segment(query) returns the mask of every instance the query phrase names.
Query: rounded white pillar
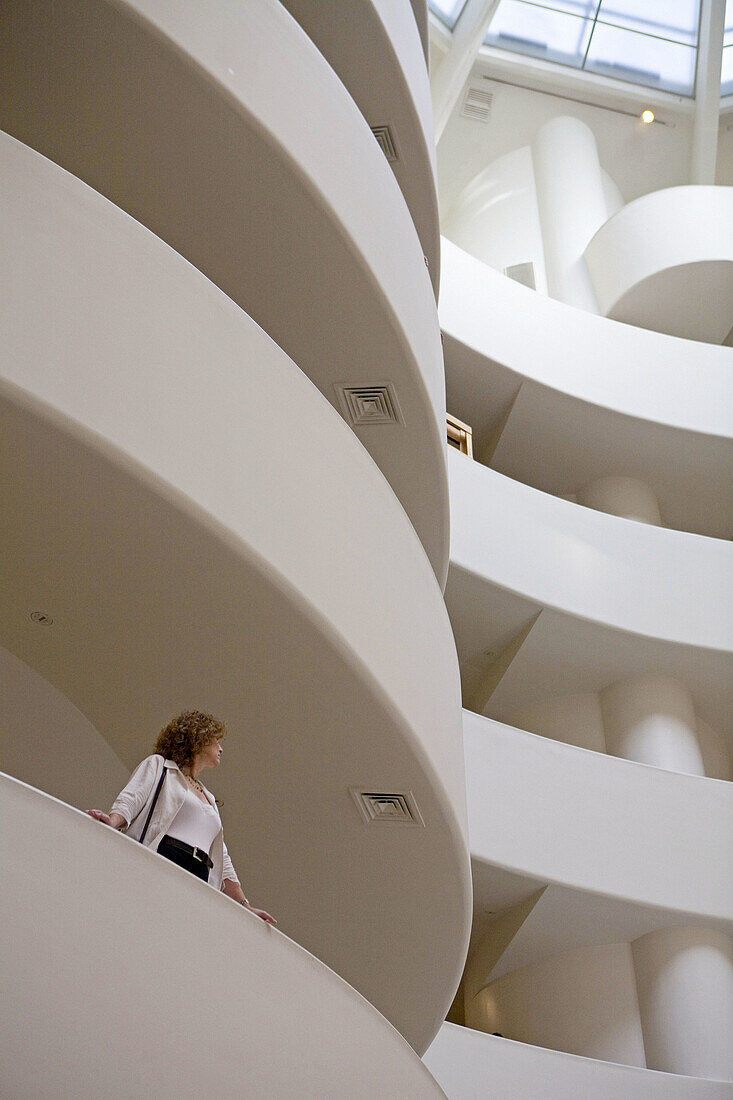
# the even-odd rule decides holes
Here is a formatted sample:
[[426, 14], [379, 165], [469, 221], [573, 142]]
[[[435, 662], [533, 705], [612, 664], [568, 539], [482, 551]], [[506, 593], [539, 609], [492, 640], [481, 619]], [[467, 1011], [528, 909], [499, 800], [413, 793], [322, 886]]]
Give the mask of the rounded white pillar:
[[540, 128], [532, 146], [538, 202], [544, 247], [548, 290], [550, 296], [573, 306], [598, 313], [599, 309], [583, 254], [592, 237], [609, 217], [603, 179], [594, 134], [580, 119], [563, 116], [551, 120]]
[[705, 776], [703, 758], [697, 734], [697, 725], [693, 701], [689, 691], [670, 676], [653, 674], [640, 674], [617, 682], [604, 689], [600, 694], [607, 750], [610, 754], [673, 771]]
[[637, 991], [647, 1067], [655, 1070], [717, 1080], [733, 1080], [733, 945], [729, 936], [719, 930], [707, 928], [674, 928], [649, 933], [632, 944]]
[[602, 478], [589, 482], [577, 491], [576, 496], [577, 503], [602, 512], [655, 525], [662, 524], [657, 498], [650, 486], [643, 482], [633, 478], [612, 476]]

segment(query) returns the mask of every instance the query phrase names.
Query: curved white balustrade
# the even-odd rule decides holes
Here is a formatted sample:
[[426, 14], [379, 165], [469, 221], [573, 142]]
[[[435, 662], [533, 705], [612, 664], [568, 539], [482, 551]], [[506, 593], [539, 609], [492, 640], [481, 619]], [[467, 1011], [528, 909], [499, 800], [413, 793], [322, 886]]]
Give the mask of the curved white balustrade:
[[718, 731], [730, 730], [730, 705], [733, 701], [733, 631], [729, 614], [733, 553], [730, 543], [647, 525], [586, 509], [518, 483], [453, 451], [449, 456], [452, 509], [452, 556], [446, 599], [455, 633], [469, 700], [500, 651], [515, 639], [519, 648], [494, 682], [485, 681], [484, 698], [470, 705], [483, 711], [488, 701], [490, 716], [507, 721], [515, 709], [559, 695], [596, 691], [644, 670], [678, 678], [694, 695], [698, 715]]
[[50, 1096], [78, 1100], [125, 1095], [175, 1097], [252, 1095], [318, 1097], [387, 1095], [441, 1097], [443, 1092], [402, 1037], [360, 995], [305, 950], [164, 859], [28, 786], [1, 776], [3, 857], [2, 926], [12, 949], [4, 951], [5, 998], [1, 1036], [4, 1090], [8, 1096]]
[[628, 204], [601, 226], [583, 252], [602, 314], [624, 323], [694, 340], [721, 344], [733, 327], [733, 187], [695, 185], [674, 187], [641, 196]]
[[[183, 706], [198, 705], [223, 716], [230, 727], [226, 766], [216, 780], [233, 857], [245, 870], [248, 888], [280, 916], [281, 926], [359, 988], [420, 1049], [434, 1036], [459, 980], [470, 919], [470, 877], [466, 839], [458, 672], [451, 629], [435, 576], [402, 508], [367, 452], [310, 381], [234, 303], [159, 239], [75, 178], [8, 137], [2, 142], [4, 200], [2, 286], [6, 317], [2, 347], [2, 644], [44, 676], [82, 711], [129, 767], [147, 751], [156, 731]], [[348, 788], [413, 792], [425, 828], [366, 826]], [[29, 618], [39, 608], [54, 617], [53, 626], [40, 627]]]
[[430, 42], [428, 10], [427, 0], [410, 0], [414, 16], [416, 22], [425, 59], [426, 67], [429, 67]]
[[409, 209], [428, 262], [432, 282], [437, 294], [440, 268], [440, 239], [432, 105], [429, 79], [416, 14], [408, 4], [396, 4], [391, 0], [340, 0], [337, 19], [332, 8], [316, 0], [283, 0], [285, 6], [297, 20], [342, 80], [372, 128], [388, 126], [396, 155], [390, 162]]
[[[576, 1055], [699, 1078], [733, 1082], [733, 1059], [729, 1041], [733, 1025], [733, 940], [725, 930], [694, 926], [660, 929], [629, 941], [616, 939], [613, 926], [601, 927], [595, 944], [553, 951], [511, 967], [485, 981], [469, 959], [465, 984], [464, 1024], [480, 1031]], [[491, 950], [491, 925], [482, 951]]]
[[[733, 885], [720, 870], [733, 862], [733, 800], [728, 783], [653, 768], [554, 741], [464, 711], [464, 749], [466, 761], [470, 844], [474, 863], [497, 866], [539, 880], [649, 906], [663, 907], [690, 916], [724, 920], [733, 918]], [[674, 860], [669, 859], [670, 843], [674, 844]]]
[[483, 1100], [488, 1095], [495, 1095], [503, 1100], [525, 1100], [529, 1097], [541, 1097], [545, 1100], [729, 1100], [730, 1083], [681, 1076], [577, 1056], [489, 1035], [446, 1022], [424, 1057], [425, 1062], [451, 1100]]
[[726, 477], [733, 464], [733, 351], [638, 329], [575, 309], [520, 286], [443, 238], [440, 313], [445, 338], [448, 410], [474, 427], [474, 454], [509, 476], [556, 495], [573, 494], [589, 482], [606, 477], [630, 477], [648, 484], [658, 499], [663, 522], [673, 528], [721, 537], [733, 535], [733, 498]]
[[118, 0], [63, 0], [55, 4], [9, 0], [3, 7], [4, 34], [0, 56], [0, 125], [110, 198], [182, 254], [254, 318], [340, 410], [339, 386], [393, 386], [397, 412], [388, 423], [365, 423], [355, 429], [396, 492], [420, 536], [440, 582], [444, 581], [448, 557], [448, 505], [445, 469], [444, 374], [434, 296], [418, 236], [393, 173], [351, 96], [319, 51], [278, 0], [225, 0], [202, 7], [198, 0]]

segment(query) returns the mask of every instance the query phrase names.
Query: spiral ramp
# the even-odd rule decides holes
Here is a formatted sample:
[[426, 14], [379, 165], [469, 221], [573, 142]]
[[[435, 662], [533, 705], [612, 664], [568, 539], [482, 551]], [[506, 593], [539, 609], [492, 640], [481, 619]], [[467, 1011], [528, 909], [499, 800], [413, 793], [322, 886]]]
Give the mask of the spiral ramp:
[[[166, 5], [153, 0], [5, 4], [0, 108], [3, 217], [1, 640], [3, 856], [9, 977], [3, 1041], [4, 1080], [11, 1096], [189, 1095], [374, 1096], [575, 1100], [720, 1100], [729, 1094], [728, 1033], [733, 1025], [730, 753], [732, 499], [723, 477], [733, 459], [731, 351], [572, 310], [512, 283], [438, 236], [434, 160], [428, 113], [424, 5], [356, 4], [361, 48], [311, 0]], [[162, 860], [71, 809], [112, 798], [158, 727], [187, 704], [227, 718], [226, 767], [215, 777], [230, 849], [251, 898], [277, 914], [280, 930], [268, 928]], [[360, 791], [406, 794], [417, 823], [368, 825], [356, 804]], [[474, 427], [476, 462], [444, 450], [443, 331], [448, 409]], [[393, 423], [355, 422], [349, 392], [377, 388]], [[386, 122], [401, 158], [389, 165], [369, 132]], [[191, 1013], [205, 1021], [196, 1064], [189, 1058]]]
[[441, 305], [449, 409], [474, 428], [474, 459], [450, 452], [452, 542], [446, 597], [462, 670], [470, 840], [474, 886], [473, 934], [459, 996], [425, 1060], [449, 1096], [466, 1100], [485, 1095], [489, 1082], [506, 1097], [723, 1097], [731, 1089], [730, 1032], [733, 1022], [733, 916], [730, 688], [733, 678], [731, 496], [726, 473], [731, 467], [733, 363], [730, 350], [637, 329], [564, 306], [516, 285], [444, 239]]
[[[13, 1095], [128, 1095], [151, 1072], [155, 1095], [198, 1095], [212, 1066], [222, 1095], [236, 1095], [243, 1071], [269, 1095], [441, 1095], [419, 1058], [448, 1011], [464, 963], [471, 916], [458, 664], [441, 588], [447, 567], [448, 525], [442, 356], [434, 291], [410, 208], [366, 121], [326, 59], [280, 3], [220, 5], [203, 15], [198, 5], [11, 6], [4, 10], [3, 183], [2, 528], [2, 637], [4, 802], [11, 824], [2, 832], [13, 882], [6, 928], [17, 943], [4, 1040]], [[171, 867], [152, 913], [145, 906], [162, 861], [69, 809], [110, 798], [170, 715], [191, 704], [225, 716], [227, 766], [216, 778], [230, 852], [251, 896], [277, 914], [279, 930], [267, 930]], [[194, 1010], [199, 962], [206, 978], [211, 1045], [191, 1076], [182, 1017]], [[402, 795], [410, 819], [386, 824], [367, 814], [370, 796]], [[35, 898], [22, 890], [30, 865], [53, 884], [54, 904], [34, 920]], [[400, 139], [408, 162], [431, 164], [415, 126]], [[129, 1028], [101, 1025], [101, 1005], [120, 999]], [[298, 110], [272, 89], [299, 72]], [[404, 100], [416, 77], [413, 70], [390, 84]], [[403, 63], [381, 36], [384, 66]], [[410, 11], [411, 51], [422, 57], [417, 26]]]

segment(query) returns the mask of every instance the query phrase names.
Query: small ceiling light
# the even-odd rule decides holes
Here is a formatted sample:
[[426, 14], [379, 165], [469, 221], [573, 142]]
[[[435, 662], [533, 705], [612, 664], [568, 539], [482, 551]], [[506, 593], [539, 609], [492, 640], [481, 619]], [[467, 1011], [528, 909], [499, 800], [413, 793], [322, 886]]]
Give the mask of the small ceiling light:
[[655, 121], [655, 116], [653, 111], [649, 109], [645, 109], [641, 115], [641, 121], [646, 124], [649, 124]]
[[41, 611], [34, 611], [30, 613], [30, 619], [35, 623], [43, 625], [52, 625], [54, 621], [52, 617], [46, 613]]

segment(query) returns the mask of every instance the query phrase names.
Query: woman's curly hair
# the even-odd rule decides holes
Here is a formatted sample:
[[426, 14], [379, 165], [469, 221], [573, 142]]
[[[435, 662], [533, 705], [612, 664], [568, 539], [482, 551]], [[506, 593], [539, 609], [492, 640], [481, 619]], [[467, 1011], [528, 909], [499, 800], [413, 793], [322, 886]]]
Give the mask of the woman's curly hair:
[[190, 766], [196, 754], [212, 741], [219, 740], [226, 736], [226, 725], [212, 715], [196, 710], [189, 710], [183, 712], [169, 722], [159, 735], [155, 747], [155, 752], [167, 759], [171, 759], [180, 767]]

